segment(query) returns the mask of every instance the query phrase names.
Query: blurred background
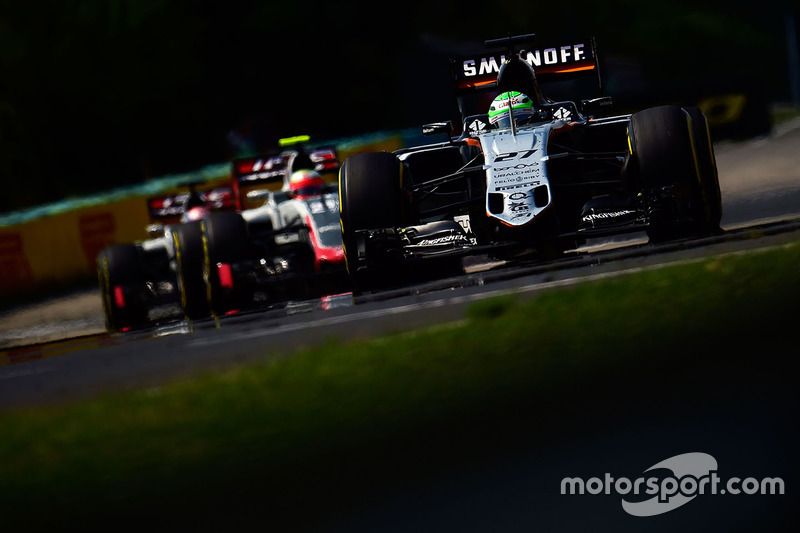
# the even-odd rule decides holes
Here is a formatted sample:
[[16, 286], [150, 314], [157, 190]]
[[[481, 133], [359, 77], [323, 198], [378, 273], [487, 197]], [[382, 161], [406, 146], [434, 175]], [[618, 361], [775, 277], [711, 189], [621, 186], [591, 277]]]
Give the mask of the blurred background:
[[684, 99], [699, 91], [718, 92], [742, 85], [751, 97], [767, 104], [797, 101], [797, 1], [784, 0], [754, 3], [741, 0], [671, 0], [667, 2], [569, 0], [565, 2], [530, 0], [483, 1], [453, 0], [419, 3], [225, 0], [36, 0], [32, 2], [0, 0], [0, 213], [139, 182], [167, 173], [184, 172], [273, 146], [278, 138], [304, 132], [322, 140], [455, 118], [447, 58], [475, 49], [485, 39], [520, 33], [536, 33], [542, 44], [562, 44], [574, 37], [595, 36], [603, 63], [604, 92], [617, 98], [622, 108]]

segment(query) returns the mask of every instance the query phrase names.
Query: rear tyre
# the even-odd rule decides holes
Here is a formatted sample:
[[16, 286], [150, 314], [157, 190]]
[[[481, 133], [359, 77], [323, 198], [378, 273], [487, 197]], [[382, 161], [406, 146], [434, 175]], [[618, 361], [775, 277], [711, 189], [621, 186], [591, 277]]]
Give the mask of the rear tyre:
[[340, 208], [340, 220], [342, 228], [342, 239], [347, 270], [357, 290], [362, 290], [392, 282], [388, 277], [398, 275], [398, 265], [384, 264], [377, 265], [385, 258], [372, 258], [369, 264], [359, 259], [357, 231], [398, 227], [409, 225], [408, 202], [403, 198], [400, 163], [394, 154], [383, 152], [358, 154], [347, 158], [341, 168], [339, 178]]
[[99, 253], [97, 259], [98, 280], [100, 288], [106, 326], [108, 332], [121, 332], [147, 325], [148, 321], [148, 309], [143, 299], [142, 295], [146, 287], [146, 277], [138, 248], [133, 244], [118, 244], [107, 248]]
[[234, 269], [236, 264], [248, 257], [249, 241], [246, 222], [239, 213], [224, 212], [211, 214], [201, 222], [203, 245], [203, 275], [209, 309], [215, 317], [239, 310], [247, 304], [245, 292], [238, 284]]
[[175, 253], [177, 283], [180, 295], [181, 306], [187, 318], [193, 320], [208, 317], [210, 312], [203, 273], [204, 257], [201, 222], [196, 221], [173, 226], [171, 232]]
[[635, 168], [648, 203], [649, 226], [646, 232], [652, 241], [663, 241], [713, 232], [712, 209], [707, 200], [702, 181], [700, 164], [694, 139], [692, 121], [689, 113], [677, 106], [660, 106], [636, 113], [631, 116], [629, 128], [629, 139]]

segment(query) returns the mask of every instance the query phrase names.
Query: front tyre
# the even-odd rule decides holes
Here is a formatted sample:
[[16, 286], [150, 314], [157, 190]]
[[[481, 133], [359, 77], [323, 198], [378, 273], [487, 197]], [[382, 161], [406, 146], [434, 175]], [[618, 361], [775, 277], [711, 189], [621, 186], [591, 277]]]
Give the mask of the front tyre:
[[698, 155], [698, 148], [694, 139], [694, 130], [690, 113], [677, 106], [660, 106], [635, 113], [631, 116], [628, 133], [634, 168], [647, 203], [649, 223], [647, 231], [651, 241], [662, 241], [712, 233], [715, 225], [713, 211], [703, 186], [700, 161], [707, 159]]
[[699, 108], [691, 106], [682, 108], [689, 114], [692, 126], [692, 133], [693, 139], [704, 200], [707, 209], [706, 216], [707, 228], [710, 232], [717, 233], [721, 232], [720, 224], [722, 215], [721, 193], [715, 156], [710, 134], [707, 118]]
[[[351, 279], [359, 290], [379, 284], [381, 273], [376, 270], [373, 261], [380, 262], [383, 258], [365, 258], [359, 251], [358, 231], [402, 227], [408, 218], [408, 203], [403, 199], [400, 162], [393, 153], [382, 152], [357, 154], [346, 159], [341, 168], [339, 177], [340, 211], [340, 218], [346, 266]], [[387, 265], [382, 265], [383, 275], [391, 275], [387, 271]]]
[[248, 257], [249, 242], [246, 222], [239, 213], [230, 212], [212, 213], [201, 222], [203, 249], [203, 276], [205, 283], [208, 306], [213, 316], [219, 316], [240, 310], [242, 306], [247, 304], [243, 289], [239, 284], [236, 273], [236, 265]]

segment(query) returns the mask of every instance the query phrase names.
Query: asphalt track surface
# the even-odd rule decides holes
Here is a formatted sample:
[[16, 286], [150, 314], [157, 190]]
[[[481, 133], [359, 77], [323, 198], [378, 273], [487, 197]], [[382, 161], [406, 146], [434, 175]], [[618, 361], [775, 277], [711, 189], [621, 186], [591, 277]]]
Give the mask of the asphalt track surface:
[[[573, 283], [596, 276], [739, 250], [757, 248], [795, 238], [800, 212], [800, 120], [777, 128], [771, 137], [715, 146], [723, 198], [723, 236], [656, 246], [648, 245], [643, 234], [632, 234], [609, 241], [591, 241], [584, 252], [551, 263], [528, 265], [491, 265], [479, 261], [461, 278], [443, 280], [355, 297], [347, 294], [300, 302], [282, 308], [196, 322], [170, 322], [147, 331], [118, 336], [65, 334], [62, 341], [0, 351], [0, 408], [86, 396], [118, 387], [144, 386], [214, 365], [222, 365], [261, 358], [270, 353], [318, 343], [329, 338], [346, 339], [406, 330], [441, 322], [459, 320], [469, 303], [507, 291], [531, 293], [557, 283]], [[90, 310], [95, 324], [103, 322], [100, 308]]]
[[[654, 246], [646, 243], [641, 234], [616, 242], [598, 241], [585, 251], [551, 263], [497, 265], [492, 268], [479, 264], [477, 270], [465, 275], [357, 297], [347, 294], [295, 303], [285, 308], [255, 312], [193, 323], [175, 322], [148, 330], [116, 336], [98, 334], [0, 352], [0, 409], [85, 398], [106, 390], [152, 386], [199, 371], [286, 354], [299, 347], [315, 345], [331, 338], [343, 339], [374, 336], [463, 319], [465, 308], [476, 301], [512, 291], [523, 297], [554, 287], [725, 253], [737, 253], [799, 240], [800, 236], [800, 125], [796, 122], [767, 138], [716, 146], [723, 200], [723, 236]], [[656, 462], [682, 453], [719, 451], [720, 474], [790, 476], [781, 460], [787, 456], [788, 433], [775, 432], [769, 422], [777, 418], [792, 426], [796, 423], [796, 397], [793, 404], [778, 401], [770, 416], [735, 398], [715, 412], [692, 412], [690, 406], [659, 413], [647, 427], [598, 427], [589, 420], [575, 420], [588, 430], [528, 453], [506, 454], [483, 460], [478, 467], [380, 498], [370, 509], [340, 520], [332, 527], [350, 531], [468, 530], [567, 530], [612, 522], [622, 530], [709, 530], [737, 530], [767, 524], [774, 528], [784, 522], [770, 522], [776, 500], [766, 496], [734, 499], [735, 513], [724, 511], [733, 503], [720, 496], [681, 512], [680, 522], [613, 522], [620, 519], [619, 496], [563, 497], [551, 485], [564, 476], [602, 477], [605, 471], [634, 477]], [[767, 396], [775, 392], [763, 383], [753, 385]], [[793, 340], [780, 345], [797, 354]], [[783, 511], [788, 494], [780, 499], [779, 511]], [[537, 487], [544, 479], [552, 483], [549, 488]]]
[[298, 348], [318, 345], [329, 339], [345, 340], [398, 332], [461, 320], [467, 307], [476, 301], [511, 292], [523, 298], [542, 290], [715, 255], [774, 246], [800, 239], [800, 221], [799, 217], [757, 224], [727, 231], [724, 236], [682, 241], [655, 246], [637, 240], [607, 249], [586, 252], [548, 263], [516, 264], [354, 297], [351, 293], [292, 303], [288, 306], [193, 322], [170, 321], [150, 329], [118, 335], [92, 335], [5, 352], [5, 365], [0, 367], [0, 409], [83, 398], [119, 388], [155, 386], [162, 382], [206, 369], [279, 356]]

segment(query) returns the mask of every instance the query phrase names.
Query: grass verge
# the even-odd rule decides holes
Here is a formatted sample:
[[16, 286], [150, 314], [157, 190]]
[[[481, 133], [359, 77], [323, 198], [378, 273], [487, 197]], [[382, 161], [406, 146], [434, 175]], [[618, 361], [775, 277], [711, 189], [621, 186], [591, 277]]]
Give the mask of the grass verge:
[[470, 467], [474, 459], [557, 442], [609, 417], [609, 413], [676, 412], [684, 404], [712, 406], [726, 392], [794, 405], [791, 358], [797, 357], [793, 337], [800, 298], [800, 244], [763, 252], [727, 256], [544, 292], [527, 301], [504, 297], [473, 305], [464, 322], [383, 338], [347, 343], [334, 342], [265, 363], [235, 368], [152, 389], [104, 396], [89, 402], [0, 413], [0, 524], [47, 528], [68, 523], [99, 526], [107, 523], [176, 525], [205, 528], [271, 524], [280, 527], [319, 524], [343, 510], [369, 506], [370, 495]]

